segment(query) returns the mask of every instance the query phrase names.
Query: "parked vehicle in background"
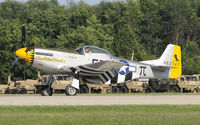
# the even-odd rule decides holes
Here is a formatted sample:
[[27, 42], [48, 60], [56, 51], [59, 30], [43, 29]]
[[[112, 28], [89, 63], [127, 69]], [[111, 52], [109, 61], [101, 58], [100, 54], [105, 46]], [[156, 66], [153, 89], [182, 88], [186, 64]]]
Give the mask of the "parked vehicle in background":
[[171, 86], [170, 79], [150, 79], [149, 82], [148, 86], [149, 84], [149, 87], [153, 90], [150, 92], [170, 92], [171, 88]]
[[146, 81], [127, 81], [129, 82], [118, 84], [112, 84], [112, 93], [129, 93], [140, 92], [144, 93], [145, 92], [148, 85], [147, 86], [148, 82]]
[[113, 83], [109, 85], [107, 84], [97, 84], [83, 83], [83, 81], [80, 85], [80, 93], [129, 93], [140, 92], [144, 92], [146, 91], [146, 87], [148, 83], [147, 81], [127, 81], [129, 82], [119, 84]]
[[[176, 79], [159, 79], [141, 80], [129, 81], [125, 83], [118, 84], [114, 83], [108, 85], [106, 84], [95, 84], [85, 83], [82, 81], [80, 81], [80, 86], [79, 93], [111, 93], [133, 93], [138, 92], [142, 93], [161, 92], [176, 92], [174, 93], [183, 92], [191, 92], [198, 93], [200, 90], [200, 75], [198, 74], [196, 75], [183, 75], [180, 77]], [[24, 80], [19, 79], [21, 78], [15, 78], [12, 81], [10, 75], [8, 78], [8, 85], [0, 85], [0, 93], [13, 94], [23, 94], [30, 93], [28, 94], [40, 93], [43, 95], [51, 95], [54, 93], [66, 93], [66, 88], [72, 83], [72, 79], [70, 76], [61, 74], [56, 74], [52, 75], [51, 87], [50, 92], [49, 90], [47, 94], [41, 91], [46, 87], [46, 82], [47, 82], [50, 75], [40, 75], [40, 72], [38, 72], [38, 78], [35, 80], [30, 79]]]
[[[82, 81], [80, 81], [80, 86], [79, 93], [117, 93], [122, 93], [141, 92], [145, 92], [146, 90], [147, 82], [137, 81], [129, 81], [125, 83], [119, 84], [113, 84], [109, 85], [105, 84], [95, 84], [85, 83]], [[66, 91], [67, 87], [72, 84], [72, 79], [70, 76], [61, 74], [55, 74], [50, 77], [52, 77], [50, 81], [51, 86], [50, 91], [43, 91], [44, 87], [45, 89], [49, 78], [49, 75], [44, 75], [40, 77], [39, 82], [39, 83], [34, 86], [37, 88], [37, 92], [42, 90], [41, 94], [44, 96], [48, 96], [53, 94], [54, 93], [63, 93], [67, 94]]]
[[8, 86], [3, 84], [0, 84], [0, 94], [4, 94]]
[[182, 75], [182, 76], [175, 80], [172, 80], [172, 90], [174, 90], [174, 92], [191, 92], [198, 93], [200, 89], [199, 90], [200, 84], [200, 82], [199, 75]]
[[25, 80], [20, 80], [16, 79], [12, 81], [10, 76], [8, 76], [8, 83], [7, 87], [5, 91], [6, 94], [25, 94], [29, 93], [30, 94], [34, 94], [36, 91], [36, 89], [34, 85], [38, 83], [38, 80], [27, 79]]
[[150, 87], [152, 88], [153, 92], [176, 92], [174, 93], [183, 92], [181, 93], [186, 92], [192, 92], [196, 93], [200, 91], [200, 75], [183, 75], [178, 78], [176, 79], [150, 79], [149, 84]]

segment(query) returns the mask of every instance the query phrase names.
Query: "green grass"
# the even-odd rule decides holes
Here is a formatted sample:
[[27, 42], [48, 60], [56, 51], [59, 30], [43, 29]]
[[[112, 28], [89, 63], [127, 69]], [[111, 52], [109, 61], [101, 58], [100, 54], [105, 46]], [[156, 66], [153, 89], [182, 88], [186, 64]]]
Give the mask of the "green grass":
[[0, 124], [5, 125], [200, 125], [200, 105], [155, 105], [157, 106], [151, 105], [124, 105], [120, 106], [114, 105], [116, 106], [0, 106]]

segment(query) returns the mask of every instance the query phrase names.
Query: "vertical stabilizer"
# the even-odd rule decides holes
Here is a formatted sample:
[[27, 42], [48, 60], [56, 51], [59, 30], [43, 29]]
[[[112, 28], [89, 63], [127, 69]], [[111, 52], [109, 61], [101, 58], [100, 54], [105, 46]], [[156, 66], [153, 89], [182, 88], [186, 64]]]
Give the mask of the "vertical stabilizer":
[[169, 75], [169, 78], [173, 79], [179, 77], [182, 73], [181, 55], [181, 50], [180, 46], [176, 45], [169, 44], [165, 50], [160, 58], [156, 60], [142, 61], [142, 63], [148, 64], [154, 67], [158, 67], [166, 69], [167, 68], [171, 70], [167, 70]]

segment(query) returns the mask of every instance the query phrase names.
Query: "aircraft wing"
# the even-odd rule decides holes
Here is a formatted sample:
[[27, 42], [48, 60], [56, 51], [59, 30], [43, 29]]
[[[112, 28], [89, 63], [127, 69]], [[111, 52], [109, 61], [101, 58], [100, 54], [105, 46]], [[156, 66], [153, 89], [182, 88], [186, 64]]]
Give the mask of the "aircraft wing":
[[81, 68], [94, 69], [103, 71], [107, 71], [108, 70], [120, 68], [126, 64], [120, 62], [106, 61], [99, 61], [101, 62], [94, 63], [83, 65], [79, 67], [79, 68], [83, 67]]
[[105, 83], [113, 78], [116, 74], [116, 71], [115, 73], [114, 69], [118, 69], [125, 65], [124, 63], [118, 62], [106, 61], [102, 61], [100, 62], [94, 63], [78, 66], [80, 67], [73, 68], [73, 71], [77, 71], [78, 72], [78, 76], [82, 78], [84, 80], [91, 83]]

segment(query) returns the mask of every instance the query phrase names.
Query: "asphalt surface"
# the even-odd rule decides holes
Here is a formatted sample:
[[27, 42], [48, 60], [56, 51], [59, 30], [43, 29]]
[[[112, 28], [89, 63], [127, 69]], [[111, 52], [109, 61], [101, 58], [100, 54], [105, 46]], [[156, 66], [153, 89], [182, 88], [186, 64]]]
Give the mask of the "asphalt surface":
[[119, 96], [53, 96], [49, 97], [45, 96], [0, 96], [0, 105], [17, 105], [21, 106], [26, 105], [122, 105], [137, 104], [152, 105], [169, 104], [176, 105], [195, 104], [200, 104], [200, 95], [121, 95]]

